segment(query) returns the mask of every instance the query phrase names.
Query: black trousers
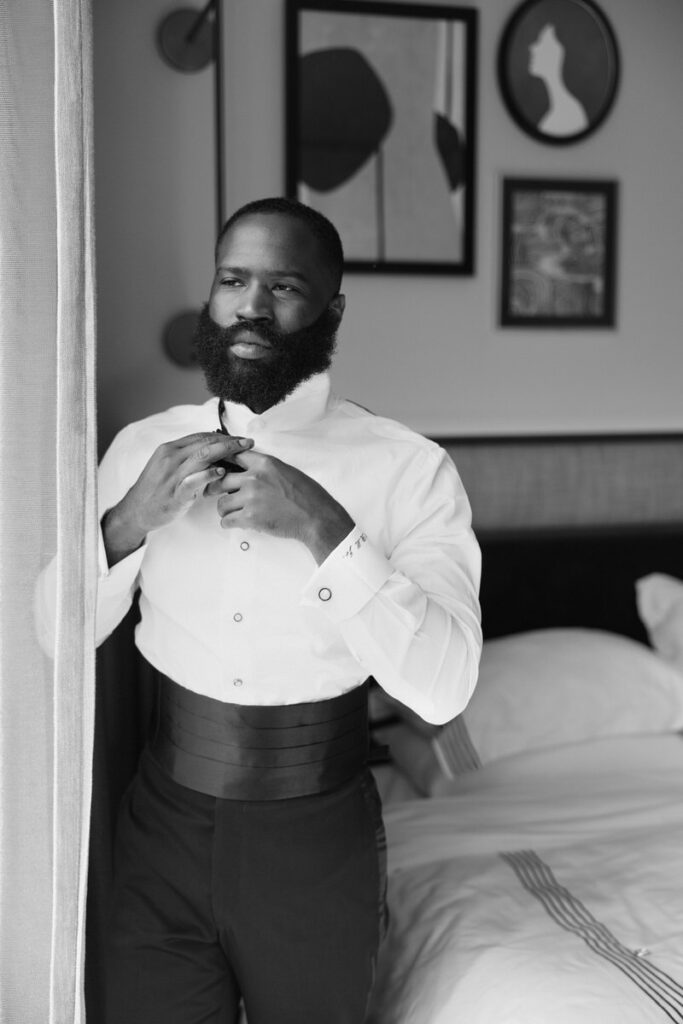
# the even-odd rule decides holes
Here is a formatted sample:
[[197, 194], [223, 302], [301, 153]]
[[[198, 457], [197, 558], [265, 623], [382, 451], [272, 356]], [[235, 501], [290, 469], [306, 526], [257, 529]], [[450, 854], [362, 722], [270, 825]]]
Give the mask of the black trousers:
[[369, 770], [342, 787], [326, 794], [276, 801], [220, 800], [177, 785], [146, 752], [135, 780], [124, 798], [117, 831], [115, 874], [106, 971], [106, 1024], [237, 1024], [240, 998], [244, 1000], [249, 1024], [363, 1024], [385, 919], [385, 845], [380, 801]]

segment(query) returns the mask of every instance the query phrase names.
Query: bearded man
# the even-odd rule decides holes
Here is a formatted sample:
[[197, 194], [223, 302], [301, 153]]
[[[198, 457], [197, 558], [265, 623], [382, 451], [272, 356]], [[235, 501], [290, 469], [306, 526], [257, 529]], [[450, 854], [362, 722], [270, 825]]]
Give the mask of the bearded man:
[[162, 679], [158, 727], [120, 810], [108, 961], [108, 1024], [235, 1024], [243, 1000], [250, 1024], [363, 1024], [385, 920], [385, 854], [381, 807], [368, 765], [367, 694], [369, 677], [428, 722], [443, 723], [463, 710], [475, 685], [481, 644], [478, 595], [480, 560], [466, 495], [451, 460], [437, 444], [331, 393], [328, 371], [345, 302], [340, 290], [344, 256], [337, 232], [325, 217], [294, 200], [268, 199], [251, 203], [231, 216], [217, 242], [215, 279], [196, 334], [197, 355], [213, 397], [203, 405], [179, 406], [130, 425], [115, 438], [100, 467], [103, 561], [98, 598], [98, 634], [101, 641], [118, 625], [139, 587], [141, 616], [135, 643]]

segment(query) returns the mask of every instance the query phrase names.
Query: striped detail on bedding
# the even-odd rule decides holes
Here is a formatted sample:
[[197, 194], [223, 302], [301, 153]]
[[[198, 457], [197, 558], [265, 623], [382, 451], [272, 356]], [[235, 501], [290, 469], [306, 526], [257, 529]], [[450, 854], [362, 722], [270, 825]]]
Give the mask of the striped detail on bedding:
[[657, 1004], [666, 1016], [677, 1024], [683, 1024], [683, 987], [663, 971], [621, 943], [605, 925], [601, 924], [569, 890], [558, 882], [548, 865], [544, 863], [535, 851], [524, 850], [499, 854], [512, 869], [523, 887], [538, 900], [551, 918], [562, 928], [575, 934], [597, 955], [612, 963]]
[[460, 774], [481, 768], [482, 764], [471, 738], [462, 714], [443, 727], [433, 741], [433, 749], [441, 767], [447, 777], [452, 778]]

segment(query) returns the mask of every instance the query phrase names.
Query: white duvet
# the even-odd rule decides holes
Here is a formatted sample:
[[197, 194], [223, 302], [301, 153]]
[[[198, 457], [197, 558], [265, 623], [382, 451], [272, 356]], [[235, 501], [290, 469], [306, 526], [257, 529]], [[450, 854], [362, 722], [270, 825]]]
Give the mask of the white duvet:
[[603, 740], [507, 758], [448, 784], [451, 795], [393, 805], [385, 811], [389, 854], [390, 927], [380, 958], [371, 1024], [643, 1024], [672, 1021], [683, 1024], [683, 741], [676, 735]]

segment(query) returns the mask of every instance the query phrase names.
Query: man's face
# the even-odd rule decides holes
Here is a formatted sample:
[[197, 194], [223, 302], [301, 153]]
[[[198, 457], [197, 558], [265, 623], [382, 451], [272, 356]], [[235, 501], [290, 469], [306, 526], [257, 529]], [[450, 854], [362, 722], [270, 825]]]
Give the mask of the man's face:
[[281, 400], [302, 381], [329, 366], [337, 328], [344, 310], [344, 297], [335, 293], [335, 284], [317, 240], [305, 224], [284, 214], [253, 214], [240, 219], [221, 242], [217, 256], [217, 266], [207, 308], [203, 311], [195, 338], [199, 363], [206, 373], [208, 388], [225, 399], [242, 402], [258, 413]]

